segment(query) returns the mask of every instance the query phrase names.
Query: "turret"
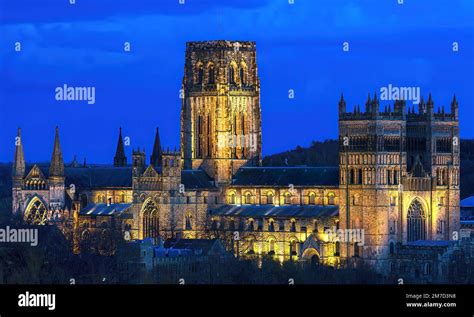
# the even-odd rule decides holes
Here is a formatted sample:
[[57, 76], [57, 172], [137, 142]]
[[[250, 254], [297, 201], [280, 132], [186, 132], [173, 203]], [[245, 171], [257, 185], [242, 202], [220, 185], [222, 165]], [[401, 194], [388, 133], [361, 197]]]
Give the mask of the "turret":
[[454, 120], [458, 120], [458, 113], [459, 115], [458, 107], [458, 103], [456, 99], [456, 95], [454, 95], [451, 104], [451, 114]]
[[345, 113], [346, 111], [346, 103], [344, 99], [343, 95], [341, 92], [341, 97], [339, 103], [339, 114]]
[[430, 118], [433, 118], [434, 116], [434, 103], [432, 99], [431, 93], [430, 92], [428, 99], [426, 106], [427, 106], [427, 113]]
[[145, 160], [146, 156], [145, 154], [145, 150], [141, 151], [139, 147], [136, 151], [132, 149], [132, 155], [133, 175], [134, 177], [141, 176], [143, 173], [145, 169]]

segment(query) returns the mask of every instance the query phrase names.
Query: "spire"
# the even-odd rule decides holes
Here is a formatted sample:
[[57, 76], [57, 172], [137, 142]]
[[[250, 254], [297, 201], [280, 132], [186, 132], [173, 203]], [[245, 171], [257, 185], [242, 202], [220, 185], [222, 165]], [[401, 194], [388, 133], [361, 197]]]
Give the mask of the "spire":
[[59, 135], [59, 130], [57, 126], [56, 129], [55, 138], [53, 152], [50, 165], [49, 176], [52, 177], [63, 177], [64, 175], [64, 163], [60, 146]]
[[152, 153], [150, 160], [150, 164], [156, 167], [157, 167], [161, 166], [162, 162], [162, 155], [160, 138], [159, 131], [158, 127], [157, 126], [156, 131], [155, 138]]
[[378, 114], [379, 110], [379, 101], [378, 101], [376, 93], [374, 93], [374, 97], [372, 101], [372, 112], [376, 114]]
[[368, 98], [365, 105], [366, 107], [366, 112], [371, 112], [371, 103], [370, 92], [368, 95]]
[[21, 136], [21, 130], [22, 129], [18, 128], [17, 136], [15, 144], [16, 145], [15, 150], [12, 175], [15, 178], [23, 178], [25, 173], [25, 165], [24, 154]]
[[346, 103], [343, 96], [343, 93], [341, 93], [341, 97], [339, 103], [339, 111], [340, 115], [341, 113], [345, 113], [346, 111]]
[[457, 103], [456, 95], [454, 95], [451, 104], [451, 114], [457, 121], [458, 117], [458, 101]]
[[119, 131], [119, 136], [117, 146], [116, 153], [114, 157], [114, 166], [117, 167], [121, 167], [126, 165], [127, 163], [127, 159], [125, 155], [124, 148], [123, 140], [122, 135], [122, 129], [120, 126]]
[[77, 157], [75, 154], [73, 160], [70, 164], [71, 167], [79, 167], [79, 163], [77, 161]]
[[434, 103], [432, 99], [431, 93], [429, 93], [429, 95], [427, 103], [427, 110], [428, 114], [432, 119], [434, 116]]

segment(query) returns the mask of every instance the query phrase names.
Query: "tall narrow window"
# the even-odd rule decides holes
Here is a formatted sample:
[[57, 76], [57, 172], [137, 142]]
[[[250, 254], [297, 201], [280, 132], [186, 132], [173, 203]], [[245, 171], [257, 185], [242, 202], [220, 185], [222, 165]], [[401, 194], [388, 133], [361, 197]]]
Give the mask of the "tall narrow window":
[[241, 67], [240, 70], [240, 80], [243, 87], [246, 84], [245, 71], [244, 67]]
[[211, 157], [211, 118], [209, 114], [207, 117], [207, 143], [207, 156], [208, 158]]
[[233, 66], [230, 66], [228, 70], [228, 78], [229, 84], [235, 84], [235, 72]]
[[198, 67], [198, 75], [197, 82], [198, 84], [202, 84], [203, 82], [204, 71], [203, 70], [203, 66], [200, 64]]
[[296, 221], [294, 220], [292, 220], [291, 223], [290, 231], [292, 232], [296, 232]]
[[269, 241], [269, 255], [274, 255], [275, 253], [275, 240], [271, 239]]
[[211, 64], [209, 67], [208, 74], [208, 84], [214, 84], [215, 82], [215, 74], [214, 65]]
[[159, 233], [159, 225], [158, 210], [154, 203], [150, 200], [146, 202], [143, 208], [143, 237], [145, 238], [149, 237], [154, 238], [158, 237]]
[[192, 230], [191, 216], [190, 215], [186, 215], [185, 220], [185, 230]]
[[423, 208], [421, 204], [418, 200], [414, 200], [410, 206], [408, 211], [407, 220], [407, 227], [408, 241], [412, 241], [425, 240], [426, 238], [426, 219]]

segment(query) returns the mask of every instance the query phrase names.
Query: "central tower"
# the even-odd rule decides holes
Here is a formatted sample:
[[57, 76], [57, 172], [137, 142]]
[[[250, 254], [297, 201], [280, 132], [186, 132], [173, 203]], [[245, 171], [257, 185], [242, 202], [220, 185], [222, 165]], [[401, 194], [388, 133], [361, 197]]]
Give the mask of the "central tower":
[[233, 175], [242, 166], [251, 166], [260, 165], [261, 159], [261, 120], [260, 97], [260, 84], [257, 71], [255, 42], [230, 41], [218, 40], [220, 41], [188, 42], [186, 48], [186, 55], [182, 94], [181, 125], [181, 149], [185, 169], [194, 169], [201, 168], [218, 183], [223, 184], [230, 183]]

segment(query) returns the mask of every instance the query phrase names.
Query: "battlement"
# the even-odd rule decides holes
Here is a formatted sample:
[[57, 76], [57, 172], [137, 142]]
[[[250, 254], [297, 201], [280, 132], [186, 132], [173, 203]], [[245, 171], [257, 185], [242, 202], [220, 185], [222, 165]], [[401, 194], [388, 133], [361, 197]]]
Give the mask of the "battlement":
[[174, 150], [170, 150], [169, 146], [167, 149], [162, 148], [162, 155], [165, 156], [171, 156], [180, 157], [181, 155], [181, 151], [175, 147]]
[[186, 43], [186, 52], [195, 51], [202, 51], [213, 50], [211, 51], [220, 50], [233, 50], [237, 48], [240, 50], [249, 51], [256, 51], [256, 43], [253, 41], [240, 41], [218, 40], [213, 40], [209, 41], [195, 41]]
[[386, 120], [426, 121], [435, 121], [458, 122], [458, 105], [455, 95], [452, 99], [450, 113], [446, 112], [444, 106], [438, 107], [437, 111], [434, 110], [434, 103], [430, 94], [427, 102], [423, 102], [423, 96], [418, 106], [418, 110], [415, 112], [415, 105], [407, 106], [406, 100], [395, 100], [393, 107], [389, 104], [384, 105], [383, 110], [381, 110], [380, 103], [375, 93], [372, 100], [369, 93], [368, 99], [365, 104], [365, 109], [361, 110], [360, 105], [355, 105], [353, 112], [348, 112], [346, 109], [346, 103], [342, 94], [339, 103], [339, 120], [342, 121]]

